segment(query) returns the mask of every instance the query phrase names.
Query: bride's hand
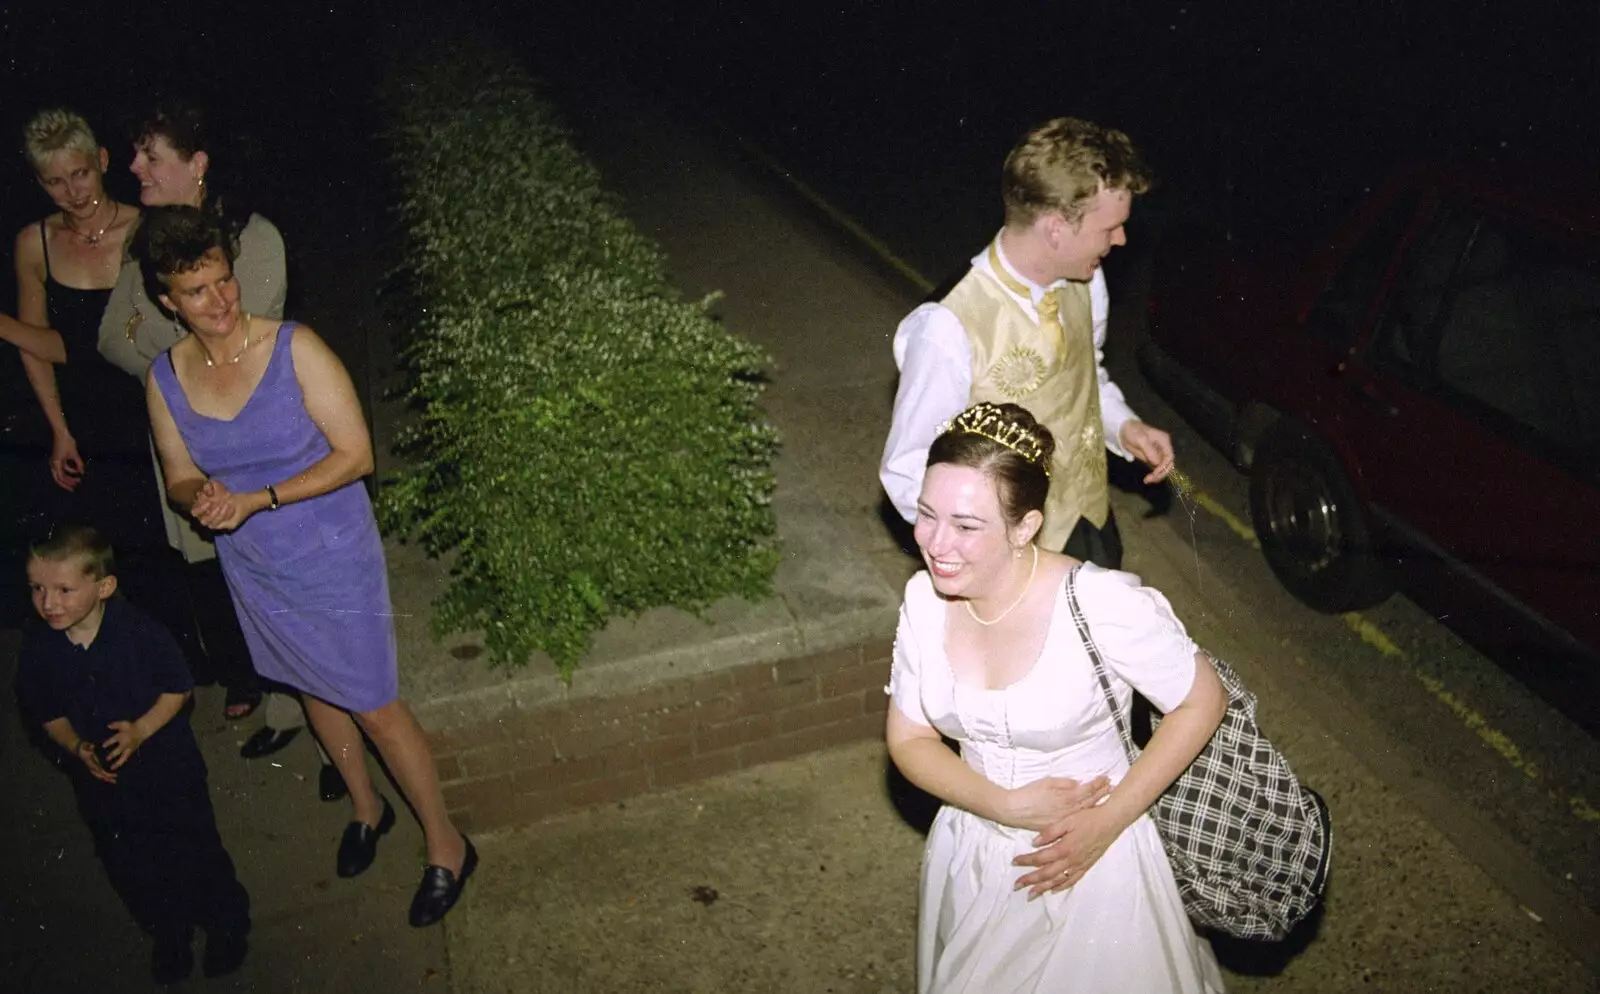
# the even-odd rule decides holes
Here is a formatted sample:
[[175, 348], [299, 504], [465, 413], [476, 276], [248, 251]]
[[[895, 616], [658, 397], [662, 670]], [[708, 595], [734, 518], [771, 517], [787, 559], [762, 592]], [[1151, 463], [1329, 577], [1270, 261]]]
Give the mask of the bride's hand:
[[1006, 824], [1013, 827], [1042, 832], [1060, 823], [1069, 815], [1097, 804], [1110, 793], [1110, 784], [1106, 777], [1101, 776], [1083, 784], [1067, 778], [1051, 777], [1038, 780], [1009, 791]]
[[1034, 871], [1019, 878], [1014, 885], [1015, 889], [1029, 888], [1029, 899], [1071, 887], [1086, 874], [1127, 826], [1107, 806], [1092, 808], [1075, 813], [1035, 837], [1034, 844], [1043, 847], [1014, 858], [1013, 864], [1020, 867], [1034, 867]]

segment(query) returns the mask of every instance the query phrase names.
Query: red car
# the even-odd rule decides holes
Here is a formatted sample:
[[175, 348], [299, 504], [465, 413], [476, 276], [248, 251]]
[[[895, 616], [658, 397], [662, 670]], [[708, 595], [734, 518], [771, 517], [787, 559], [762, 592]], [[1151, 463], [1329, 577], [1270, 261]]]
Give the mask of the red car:
[[1438, 167], [1411, 167], [1397, 174], [1307, 258], [1251, 257], [1222, 243], [1164, 248], [1153, 276], [1148, 341], [1141, 343], [1141, 363], [1150, 379], [1198, 428], [1250, 473], [1252, 518], [1269, 563], [1283, 584], [1306, 604], [1329, 613], [1360, 608], [1384, 600], [1396, 582], [1467, 635], [1543, 663], [1576, 658], [1592, 673], [1600, 659], [1600, 215], [1600, 197], [1526, 191]]

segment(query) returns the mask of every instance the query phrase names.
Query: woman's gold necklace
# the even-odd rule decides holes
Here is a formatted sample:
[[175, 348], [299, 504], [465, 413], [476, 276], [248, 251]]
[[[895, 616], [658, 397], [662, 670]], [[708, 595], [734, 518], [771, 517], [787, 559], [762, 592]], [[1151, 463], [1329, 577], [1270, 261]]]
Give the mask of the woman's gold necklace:
[[[244, 343], [236, 354], [230, 359], [226, 360], [226, 364], [237, 364], [243, 357], [250, 346], [249, 326], [251, 318], [246, 312], [243, 316], [243, 322], [245, 330]], [[207, 367], [214, 367], [218, 364], [213, 361], [209, 351], [202, 346], [202, 353]]]
[[[99, 245], [103, 236], [115, 223], [120, 211], [120, 204], [113, 200], [113, 212], [109, 221], [96, 232], [89, 234], [79, 231], [72, 221], [71, 216], [63, 212], [63, 221], [68, 230], [90, 247], [95, 247]], [[95, 205], [97, 212], [99, 204]]]
[[978, 615], [972, 605], [971, 599], [963, 601], [970, 617], [979, 624], [986, 627], [999, 623], [1020, 605], [1025, 598], [1036, 574], [1038, 559], [1037, 545], [1033, 548], [1033, 560], [1028, 579], [1017, 599], [1008, 607], [992, 620], [985, 620]]

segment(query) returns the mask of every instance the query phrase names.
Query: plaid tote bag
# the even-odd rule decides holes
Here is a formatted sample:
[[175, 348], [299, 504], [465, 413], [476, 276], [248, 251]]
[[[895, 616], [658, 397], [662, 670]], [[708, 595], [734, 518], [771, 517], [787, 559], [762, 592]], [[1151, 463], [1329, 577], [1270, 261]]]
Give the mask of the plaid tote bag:
[[[1322, 896], [1332, 852], [1331, 824], [1325, 801], [1313, 790], [1299, 783], [1285, 759], [1256, 724], [1256, 698], [1227, 663], [1212, 658], [1229, 701], [1220, 726], [1198, 757], [1157, 800], [1150, 812], [1160, 834], [1189, 917], [1195, 924], [1241, 938], [1279, 940], [1315, 908]], [[1074, 622], [1087, 650], [1131, 764], [1141, 752], [1132, 740], [1128, 715], [1118, 708], [1104, 664], [1075, 595], [1076, 567], [1067, 579], [1067, 594]]]

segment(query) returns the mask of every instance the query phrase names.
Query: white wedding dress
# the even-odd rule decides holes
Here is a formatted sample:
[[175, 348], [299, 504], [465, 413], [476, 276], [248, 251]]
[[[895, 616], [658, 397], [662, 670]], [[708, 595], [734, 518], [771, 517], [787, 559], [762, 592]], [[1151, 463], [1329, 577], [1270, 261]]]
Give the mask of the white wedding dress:
[[[1031, 901], [1012, 886], [1028, 869], [1011, 864], [1014, 857], [1032, 850], [1032, 832], [1010, 828], [948, 805], [941, 809], [928, 835], [922, 872], [917, 953], [919, 994], [1163, 994], [1224, 990], [1210, 944], [1189, 924], [1155, 825], [1146, 814], [1125, 830], [1075, 887]], [[947, 610], [954, 606], [938, 597], [925, 571], [909, 580], [899, 622], [889, 694], [903, 715], [960, 743], [963, 760], [991, 781], [1010, 789], [1049, 775], [1087, 781], [1103, 773], [1116, 784], [1128, 769], [1123, 746], [1061, 590], [1040, 659], [1020, 680], [999, 691], [958, 684], [943, 651]], [[1165, 712], [1183, 702], [1193, 681], [1195, 647], [1163, 596], [1129, 574], [1086, 565], [1079, 570], [1075, 589], [1120, 705], [1125, 707], [1133, 686]]]

